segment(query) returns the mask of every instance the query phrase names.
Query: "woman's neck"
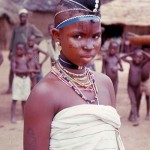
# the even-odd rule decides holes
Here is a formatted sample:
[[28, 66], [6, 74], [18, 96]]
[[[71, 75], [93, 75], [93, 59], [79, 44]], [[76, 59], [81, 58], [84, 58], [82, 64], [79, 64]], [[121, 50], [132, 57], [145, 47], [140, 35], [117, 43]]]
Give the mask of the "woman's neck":
[[83, 73], [85, 71], [85, 67], [83, 66], [78, 66], [70, 61], [61, 53], [59, 57], [59, 62], [63, 67], [72, 72], [81, 73]]

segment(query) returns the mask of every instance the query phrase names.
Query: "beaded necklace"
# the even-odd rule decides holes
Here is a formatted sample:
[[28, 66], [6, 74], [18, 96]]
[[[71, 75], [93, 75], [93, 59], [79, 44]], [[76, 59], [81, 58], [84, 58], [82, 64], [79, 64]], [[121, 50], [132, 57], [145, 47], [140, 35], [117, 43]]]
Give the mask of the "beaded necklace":
[[66, 72], [66, 73], [75, 77], [82, 77], [86, 75], [86, 69], [84, 73], [80, 74], [73, 73], [64, 68], [58, 60], [58, 64], [62, 70]]
[[70, 80], [69, 75], [65, 74], [63, 70], [62, 69], [57, 67], [58, 66], [53, 66], [51, 70], [52, 73], [57, 76], [57, 78], [66, 84], [74, 90], [85, 102], [86, 100], [86, 103], [91, 104], [97, 103], [99, 105], [98, 97], [97, 95], [98, 91], [96, 85], [93, 73], [91, 73], [89, 69], [86, 69], [87, 73], [87, 76], [88, 74], [90, 80], [92, 84], [92, 86], [94, 93], [95, 97], [94, 95], [94, 99], [90, 100], [86, 97], [85, 96], [73, 81]]
[[[79, 85], [79, 86], [87, 88], [88, 87], [92, 85], [86, 70], [85, 71], [85, 77], [84, 78], [86, 79], [82, 80], [79, 79], [83, 79], [83, 77], [81, 78], [73, 78], [69, 75], [67, 74], [63, 68], [61, 68], [61, 66], [58, 62], [58, 66], [57, 64], [58, 69], [63, 70], [64, 74], [68, 76], [69, 79]], [[86, 80], [86, 82], [83, 82], [84, 81]], [[81, 81], [82, 81], [82, 82], [81, 82]]]

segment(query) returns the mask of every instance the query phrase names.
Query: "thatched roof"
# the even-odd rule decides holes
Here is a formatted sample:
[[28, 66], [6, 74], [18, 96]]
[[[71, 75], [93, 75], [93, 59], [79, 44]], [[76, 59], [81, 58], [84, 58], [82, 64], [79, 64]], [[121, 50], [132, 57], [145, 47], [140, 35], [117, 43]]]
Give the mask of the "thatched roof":
[[150, 26], [150, 0], [115, 0], [111, 2], [104, 5], [102, 5], [101, 9], [102, 19], [102, 23], [107, 25], [112, 24], [123, 24], [127, 25], [144, 26]]
[[23, 6], [27, 9], [31, 11], [35, 11], [48, 12], [53, 12], [55, 10], [56, 4], [61, 0], [31, 0], [33, 1], [29, 0], [24, 0]]
[[10, 0], [0, 0], [0, 17], [6, 16], [8, 19], [9, 22], [10, 20], [10, 23], [17, 23], [18, 19], [18, 14], [19, 6], [14, 3]]
[[[50, 12], [54, 12], [55, 10], [56, 5], [59, 1], [60, 3], [60, 0], [31, 0], [33, 1], [29, 0], [21, 0], [22, 2], [24, 1], [23, 6], [27, 9], [31, 11], [35, 11]], [[101, 3], [104, 4], [109, 2], [113, 0], [101, 0]], [[18, 0], [12, 0], [15, 1], [20, 1]]]

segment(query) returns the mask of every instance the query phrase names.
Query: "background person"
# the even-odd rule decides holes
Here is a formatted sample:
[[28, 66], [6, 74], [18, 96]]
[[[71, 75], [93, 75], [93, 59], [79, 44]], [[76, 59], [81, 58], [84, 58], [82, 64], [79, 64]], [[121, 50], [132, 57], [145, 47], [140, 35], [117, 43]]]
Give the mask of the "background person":
[[35, 35], [36, 39], [38, 43], [42, 40], [43, 36], [43, 35], [39, 29], [34, 25], [28, 22], [28, 11], [26, 9], [22, 8], [23, 9], [20, 9], [18, 14], [19, 14], [20, 23], [14, 27], [13, 33], [11, 38], [10, 49], [9, 55], [8, 57], [10, 61], [10, 65], [9, 80], [8, 91], [7, 89], [6, 94], [9, 93], [11, 93], [12, 89], [13, 75], [14, 75], [12, 69], [12, 61], [13, 57], [16, 57], [16, 44], [19, 43], [25, 43], [23, 44], [27, 45], [27, 40], [30, 35]]

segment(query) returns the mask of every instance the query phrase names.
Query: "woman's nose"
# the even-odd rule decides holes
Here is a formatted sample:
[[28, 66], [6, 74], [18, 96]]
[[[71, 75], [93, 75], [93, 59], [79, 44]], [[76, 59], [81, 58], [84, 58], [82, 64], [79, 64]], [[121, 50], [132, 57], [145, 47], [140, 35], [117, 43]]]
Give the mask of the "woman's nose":
[[90, 50], [94, 48], [92, 40], [89, 39], [85, 41], [83, 48], [86, 50]]

